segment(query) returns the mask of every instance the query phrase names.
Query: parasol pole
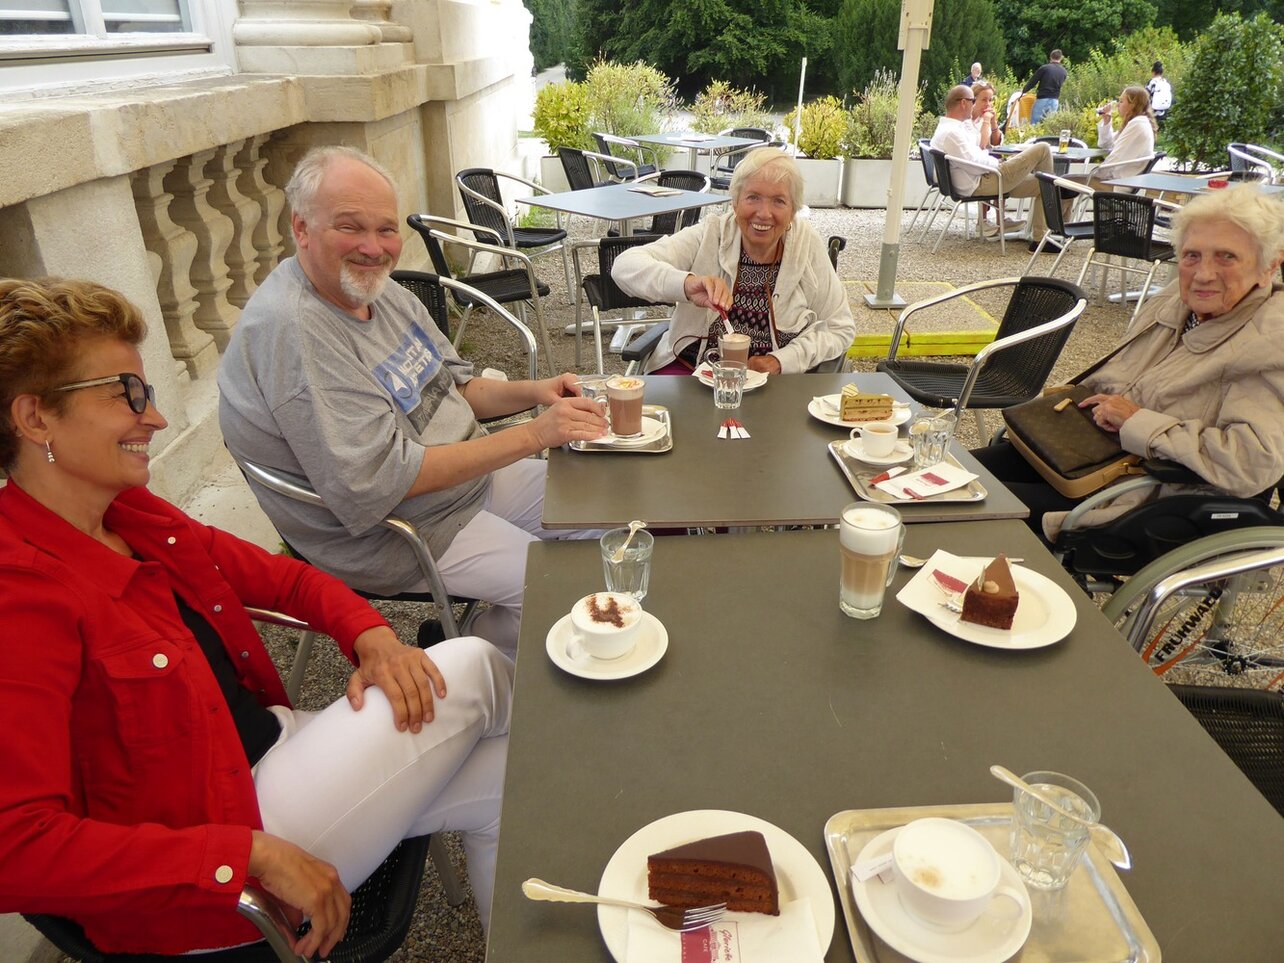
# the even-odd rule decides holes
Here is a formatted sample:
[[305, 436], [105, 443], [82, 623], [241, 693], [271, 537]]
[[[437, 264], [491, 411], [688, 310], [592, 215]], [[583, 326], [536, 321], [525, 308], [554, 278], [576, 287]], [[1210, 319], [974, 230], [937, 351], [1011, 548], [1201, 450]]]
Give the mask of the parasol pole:
[[801, 126], [801, 114], [803, 102], [806, 68], [807, 70], [807, 57], [803, 57], [801, 61], [800, 76], [796, 109], [794, 117], [793, 144], [793, 155], [797, 157]]

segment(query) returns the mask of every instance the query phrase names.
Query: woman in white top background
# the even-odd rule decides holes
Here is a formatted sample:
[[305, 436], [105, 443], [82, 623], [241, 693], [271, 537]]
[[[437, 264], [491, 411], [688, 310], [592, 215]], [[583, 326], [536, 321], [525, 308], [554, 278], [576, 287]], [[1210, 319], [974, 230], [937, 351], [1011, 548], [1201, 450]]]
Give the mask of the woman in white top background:
[[[1098, 147], [1110, 149], [1110, 153], [1089, 179], [1097, 179], [1097, 171], [1104, 171], [1103, 179], [1116, 179], [1141, 173], [1154, 153], [1157, 125], [1150, 107], [1150, 98], [1146, 88], [1139, 86], [1129, 86], [1121, 92], [1117, 105], [1124, 126], [1116, 134], [1111, 123], [1116, 104], [1107, 104], [1101, 109], [1098, 127]], [[1136, 160], [1135, 164], [1123, 163]]]

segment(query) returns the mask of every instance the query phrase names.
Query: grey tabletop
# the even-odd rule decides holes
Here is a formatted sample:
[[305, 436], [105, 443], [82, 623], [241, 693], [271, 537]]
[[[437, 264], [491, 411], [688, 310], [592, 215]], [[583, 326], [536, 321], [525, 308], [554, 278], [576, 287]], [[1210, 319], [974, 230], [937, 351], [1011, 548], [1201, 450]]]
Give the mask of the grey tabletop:
[[[1074, 161], [1094, 161], [1102, 159], [1109, 154], [1108, 150], [1100, 148], [1085, 148], [1069, 147], [1064, 151], [1059, 151], [1055, 144], [1050, 144], [1054, 157], [1067, 158]], [[1019, 153], [1028, 145], [1002, 145], [991, 149], [992, 153], [1011, 155]]]
[[[1110, 186], [1141, 190], [1148, 190], [1172, 193], [1195, 194], [1207, 193], [1211, 189], [1206, 178], [1162, 173], [1148, 173], [1129, 177], [1114, 179], [1105, 182]], [[1260, 184], [1261, 188], [1268, 193], [1284, 192], [1284, 185]]]
[[[829, 442], [846, 438], [850, 430], [824, 423], [808, 415], [807, 404], [814, 396], [838, 392], [848, 382], [904, 400], [909, 399], [886, 374], [806, 374], [773, 376], [763, 387], [745, 394], [741, 408], [734, 413], [715, 409], [711, 389], [689, 376], [651, 376], [646, 379], [645, 402], [669, 407], [674, 443], [667, 453], [579, 451], [563, 448], [550, 451], [542, 524], [553, 529], [610, 527], [639, 517], [654, 527], [703, 525], [740, 526], [779, 524], [830, 524], [836, 522], [843, 507], [858, 497], [827, 449]], [[966, 468], [978, 473], [988, 496], [981, 502], [916, 502], [897, 505], [907, 522], [1027, 517], [1028, 509], [956, 443], [951, 451]], [[748, 440], [721, 440], [716, 437], [719, 424], [734, 414], [752, 435]]]
[[762, 144], [759, 139], [717, 135], [711, 135], [688, 132], [667, 132], [658, 134], [634, 136], [630, 139], [643, 143], [674, 147], [697, 151], [717, 151], [728, 150]]
[[[1284, 821], [1150, 672], [1021, 522], [911, 526], [905, 548], [922, 556], [939, 547], [962, 555], [1008, 551], [1071, 593], [1078, 621], [1066, 639], [1046, 648], [1017, 652], [978, 647], [950, 637], [894, 601], [869, 623], [849, 620], [837, 608], [837, 535], [832, 531], [658, 538], [647, 608], [667, 626], [670, 642], [664, 658], [644, 675], [617, 682], [591, 682], [562, 673], [545, 655], [546, 631], [581, 596], [601, 585], [600, 553], [593, 543], [533, 543], [529, 555], [488, 961], [608, 961], [593, 908], [526, 901], [519, 884], [530, 876], [593, 893], [612, 853], [636, 830], [666, 815], [697, 809], [733, 810], [766, 819], [798, 839], [832, 880], [822, 829], [832, 814], [851, 809], [1010, 801], [1010, 792], [987, 773], [996, 761], [1020, 772], [1046, 768], [1074, 774], [1098, 793], [1106, 822], [1126, 840], [1136, 868], [1120, 876], [1161, 946], [1165, 962], [1277, 959], [1284, 932], [1278, 869], [1284, 864]], [[827, 961], [854, 959], [840, 908]], [[896, 593], [910, 575], [902, 569], [889, 592]]]
[[531, 196], [518, 199], [517, 203], [547, 208], [563, 212], [613, 221], [624, 221], [728, 202], [729, 197], [725, 195], [679, 190], [675, 195], [655, 196], [633, 190], [634, 185], [626, 183], [581, 190]]

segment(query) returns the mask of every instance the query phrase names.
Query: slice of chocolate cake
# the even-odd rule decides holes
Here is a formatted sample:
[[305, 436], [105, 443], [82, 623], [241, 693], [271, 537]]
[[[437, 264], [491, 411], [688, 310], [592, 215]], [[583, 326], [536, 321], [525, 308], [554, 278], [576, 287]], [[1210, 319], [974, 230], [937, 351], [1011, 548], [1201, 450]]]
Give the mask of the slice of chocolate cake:
[[728, 910], [779, 915], [779, 893], [770, 855], [762, 833], [755, 831], [744, 831], [699, 840], [649, 856], [647, 861], [649, 897], [653, 900], [671, 906], [697, 906], [726, 902]]
[[1019, 596], [1008, 560], [1004, 555], [998, 555], [968, 587], [964, 594], [961, 620], [973, 623], [1006, 630], [1011, 628], [1019, 600]]

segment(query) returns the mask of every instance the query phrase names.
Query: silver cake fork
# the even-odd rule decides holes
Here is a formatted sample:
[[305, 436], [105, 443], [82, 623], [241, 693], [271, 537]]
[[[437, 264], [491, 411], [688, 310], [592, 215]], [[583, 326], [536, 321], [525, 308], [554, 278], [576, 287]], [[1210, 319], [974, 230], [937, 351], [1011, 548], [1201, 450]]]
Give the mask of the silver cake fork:
[[530, 878], [522, 884], [523, 893], [529, 900], [602, 904], [642, 910], [649, 913], [662, 925], [672, 930], [685, 931], [700, 929], [720, 920], [726, 911], [726, 903], [695, 907], [652, 906], [625, 900], [593, 895], [557, 886], [536, 878]]

